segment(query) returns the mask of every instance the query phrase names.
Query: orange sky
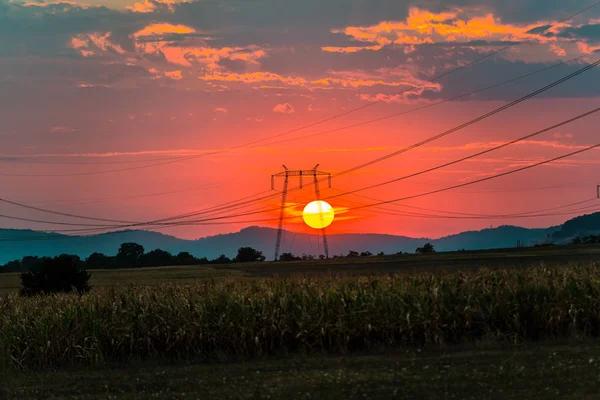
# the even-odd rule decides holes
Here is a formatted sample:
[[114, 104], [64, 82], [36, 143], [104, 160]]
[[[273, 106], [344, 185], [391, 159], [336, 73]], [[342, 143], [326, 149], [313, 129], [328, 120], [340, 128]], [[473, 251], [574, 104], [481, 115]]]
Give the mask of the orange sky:
[[[231, 14], [199, 4], [147, 0], [143, 2], [55, 3], [6, 4], [10, 20], [2, 21], [0, 55], [0, 149], [2, 198], [59, 211], [103, 218], [146, 221], [212, 207], [270, 189], [270, 175], [281, 172], [283, 163], [292, 169], [309, 169], [316, 165], [334, 175], [332, 190], [322, 185], [323, 198], [429, 168], [505, 142], [598, 107], [599, 71], [593, 70], [505, 112], [422, 147], [337, 179], [336, 173], [400, 149], [461, 124], [577, 70], [597, 58], [600, 47], [600, 10], [592, 10], [542, 33], [538, 30], [585, 6], [532, 10], [528, 16], [515, 12], [514, 5], [445, 3], [433, 8], [409, 2], [392, 10], [361, 14], [363, 2], [353, 1], [343, 16], [326, 9], [319, 20], [291, 14], [280, 20], [268, 10], [232, 9]], [[328, 233], [370, 232], [432, 237], [505, 224], [544, 227], [563, 222], [570, 215], [492, 219], [422, 218], [390, 214], [416, 211], [405, 206], [478, 214], [510, 214], [549, 208], [595, 196], [600, 152], [594, 151], [512, 176], [465, 188], [378, 208], [352, 210], [371, 202], [411, 195], [494, 174], [596, 144], [598, 116], [592, 116], [530, 140], [436, 172], [362, 193], [331, 199], [338, 216]], [[239, 230], [248, 225], [277, 226], [279, 197], [231, 213], [271, 210], [213, 225], [170, 227], [163, 232], [189, 238]], [[474, 96], [351, 129], [341, 128], [448, 99], [581, 56], [578, 60]], [[428, 80], [514, 42], [523, 42], [497, 55], [432, 83]], [[291, 217], [316, 197], [311, 186], [290, 193]], [[9, 205], [1, 205], [1, 214], [38, 219], [66, 220]], [[250, 146], [243, 146], [373, 103], [378, 103], [334, 120]], [[2, 219], [2, 227], [55, 229], [59, 227]], [[152, 167], [162, 159], [219, 153]], [[302, 232], [309, 230], [297, 219], [289, 219], [286, 228]], [[318, 15], [318, 8], [308, 1], [306, 15]], [[231, 223], [257, 219], [273, 219], [273, 222]], [[56, 14], [63, 18], [61, 25], [53, 25]], [[82, 15], [93, 21], [82, 25]]]

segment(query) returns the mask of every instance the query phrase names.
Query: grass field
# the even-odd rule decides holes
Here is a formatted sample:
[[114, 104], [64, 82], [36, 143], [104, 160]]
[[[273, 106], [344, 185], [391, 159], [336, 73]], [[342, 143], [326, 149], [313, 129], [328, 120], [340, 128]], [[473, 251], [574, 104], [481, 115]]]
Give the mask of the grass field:
[[[566, 265], [571, 263], [600, 261], [600, 245], [571, 245], [546, 247], [441, 253], [426, 255], [416, 255], [410, 254], [360, 258], [341, 258], [322, 261], [272, 262], [261, 263], [200, 266], [178, 266], [107, 270], [91, 270], [92, 276], [91, 281], [92, 287], [106, 287], [132, 283], [143, 285], [153, 285], [167, 283], [192, 283], [199, 280], [218, 279], [225, 277], [270, 277], [338, 275], [405, 274], [446, 270], [470, 270], [488, 267], [494, 268], [523, 267], [535, 265]], [[18, 292], [20, 286], [19, 273], [0, 274], [0, 293]]]
[[72, 294], [39, 298], [20, 298], [16, 293], [19, 287], [18, 274], [0, 274], [0, 381], [0, 399], [155, 398], [311, 399], [366, 398], [555, 398], [600, 399], [600, 295], [600, 246], [571, 246], [501, 251], [447, 253], [423, 256], [407, 255], [307, 262], [246, 264], [91, 271], [93, 291], [80, 298]]
[[534, 344], [505, 348], [482, 346], [472, 346], [449, 350], [410, 350], [339, 357], [325, 357], [321, 356], [265, 359], [252, 361], [209, 364], [180, 363], [174, 364], [141, 364], [110, 366], [95, 368], [37, 372], [0, 371], [0, 398], [8, 400], [37, 399], [73, 400], [82, 399], [244, 399], [294, 400], [299, 399], [474, 399], [558, 399], [591, 400], [600, 398], [600, 344], [592, 342], [572, 342], [561, 344]]

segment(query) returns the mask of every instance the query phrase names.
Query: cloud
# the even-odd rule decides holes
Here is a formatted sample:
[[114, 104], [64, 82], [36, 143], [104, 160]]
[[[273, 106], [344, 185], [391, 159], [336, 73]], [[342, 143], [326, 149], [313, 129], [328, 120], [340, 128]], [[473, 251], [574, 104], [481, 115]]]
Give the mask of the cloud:
[[258, 123], [263, 122], [264, 118], [262, 117], [248, 117], [247, 116], [246, 121], [250, 121]]
[[553, 136], [556, 139], [570, 139], [574, 138], [574, 135], [571, 133], [554, 133]]
[[306, 79], [297, 77], [286, 77], [270, 72], [255, 72], [253, 73], [246, 73], [242, 74], [236, 73], [207, 75], [200, 77], [201, 80], [208, 81], [234, 82], [247, 83], [245, 84], [264, 82], [280, 82], [288, 85], [297, 86], [305, 85], [308, 81]]
[[91, 32], [93, 33], [80, 34], [71, 38], [70, 44], [72, 48], [78, 50], [82, 56], [87, 57], [102, 53], [109, 53], [122, 55], [125, 54], [125, 50], [118, 44], [113, 42], [111, 37], [111, 33]]
[[194, 28], [181, 24], [159, 23], [152, 23], [139, 30], [132, 35], [136, 38], [160, 37], [166, 34], [189, 34], [196, 33], [196, 30]]
[[326, 46], [321, 48], [324, 52], [339, 53], [355, 53], [363, 51], [375, 51], [379, 50], [384, 46], [376, 45], [371, 46], [362, 46], [358, 47], [356, 46], [340, 47]]
[[76, 132], [77, 130], [73, 128], [67, 126], [61, 125], [57, 126], [55, 126], [50, 129], [50, 133], [69, 133]]
[[152, 13], [160, 10], [173, 12], [175, 10], [174, 6], [175, 2], [174, 0], [145, 0], [142, 2], [135, 2], [133, 6], [126, 6], [126, 9], [136, 13]]
[[[506, 142], [495, 141], [491, 142], [472, 142], [462, 145], [457, 146], [435, 147], [422, 147], [421, 151], [440, 152], [453, 151], [476, 150], [483, 150], [493, 148], [505, 144]], [[536, 146], [557, 149], [578, 150], [587, 148], [590, 145], [579, 145], [562, 143], [558, 141], [538, 140], [523, 140], [513, 144], [513, 146]]]
[[450, 12], [435, 13], [414, 7], [409, 10], [409, 14], [405, 21], [386, 21], [370, 26], [351, 26], [341, 29], [333, 29], [332, 33], [344, 34], [357, 41], [371, 43], [381, 46], [392, 45], [419, 45], [429, 43], [470, 41], [476, 39], [510, 41], [519, 40], [533, 40], [541, 42], [546, 42], [552, 39], [532, 32], [539, 25], [538, 23], [521, 25], [504, 24], [491, 13], [471, 18], [465, 15], [460, 15], [462, 10], [458, 9]]
[[288, 103], [285, 103], [281, 104], [277, 104], [273, 109], [274, 112], [279, 113], [287, 114], [291, 114], [295, 112], [295, 109]]
[[220, 108], [215, 108], [215, 110], [214, 111], [218, 113], [224, 114], [228, 114], [228, 110], [227, 108], [219, 107]]
[[173, 80], [179, 80], [183, 79], [182, 72], [179, 70], [175, 70], [173, 71], [165, 71], [164, 74], [167, 77]]

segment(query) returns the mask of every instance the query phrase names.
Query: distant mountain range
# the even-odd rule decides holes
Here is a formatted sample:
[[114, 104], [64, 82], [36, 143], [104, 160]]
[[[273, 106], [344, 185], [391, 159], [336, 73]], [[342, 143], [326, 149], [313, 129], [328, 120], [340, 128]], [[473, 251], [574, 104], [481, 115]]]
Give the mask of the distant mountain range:
[[[89, 236], [68, 236], [29, 230], [14, 230], [0, 229], [0, 264], [27, 256], [54, 256], [66, 253], [79, 255], [82, 259], [97, 251], [109, 255], [115, 255], [121, 243], [134, 242], [142, 245], [148, 251], [159, 248], [175, 254], [185, 250], [198, 257], [216, 258], [221, 254], [231, 257], [235, 256], [238, 248], [248, 246], [261, 250], [270, 260], [273, 256], [276, 233], [276, 229], [259, 227], [249, 227], [235, 233], [225, 234], [193, 240], [186, 240], [155, 232], [145, 231], [125, 231]], [[349, 250], [391, 254], [399, 252], [414, 252], [416, 248], [428, 242], [432, 243], [437, 251], [474, 250], [515, 247], [518, 241], [525, 246], [547, 242], [566, 243], [576, 236], [600, 233], [600, 212], [575, 218], [561, 225], [544, 229], [530, 229], [513, 226], [504, 226], [476, 231], [469, 231], [436, 239], [376, 234], [341, 234], [328, 236], [330, 255], [347, 254]], [[290, 252], [296, 255], [308, 254], [317, 255], [324, 253], [318, 236], [289, 232], [285, 231], [281, 252]]]

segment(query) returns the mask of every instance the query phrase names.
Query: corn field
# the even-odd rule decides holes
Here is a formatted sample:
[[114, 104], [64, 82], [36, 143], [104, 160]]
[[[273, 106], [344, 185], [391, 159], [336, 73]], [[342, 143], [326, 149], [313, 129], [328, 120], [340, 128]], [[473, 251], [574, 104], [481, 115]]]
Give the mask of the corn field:
[[600, 264], [583, 266], [539, 267], [523, 269], [487, 270], [465, 273], [447, 273], [362, 277], [235, 279], [213, 282], [204, 281], [187, 285], [132, 286], [98, 289], [80, 297], [74, 294], [27, 298], [11, 295], [0, 295], [0, 366], [22, 368], [42, 368], [76, 364], [97, 365], [104, 363], [154, 359], [166, 360], [195, 359], [207, 360], [252, 357], [274, 354], [307, 353], [344, 353], [376, 347], [421, 346], [441, 346], [487, 340], [518, 342], [577, 336], [598, 336], [600, 332]]

